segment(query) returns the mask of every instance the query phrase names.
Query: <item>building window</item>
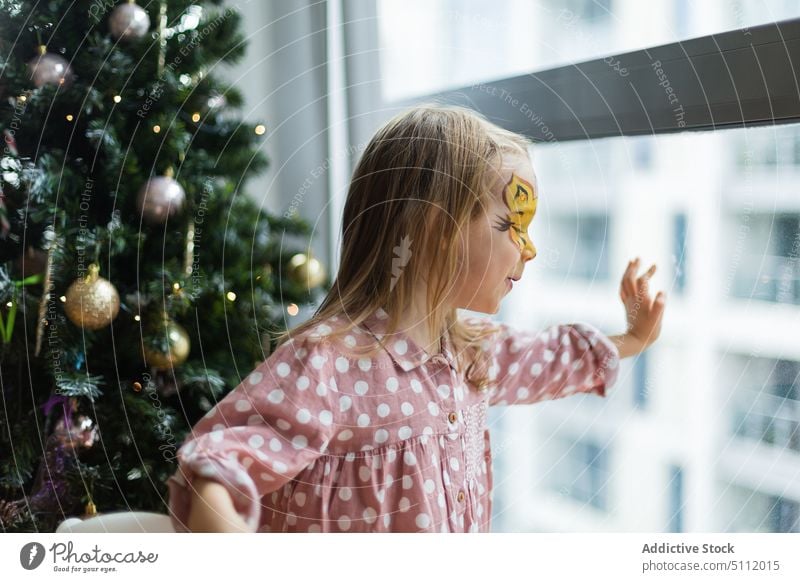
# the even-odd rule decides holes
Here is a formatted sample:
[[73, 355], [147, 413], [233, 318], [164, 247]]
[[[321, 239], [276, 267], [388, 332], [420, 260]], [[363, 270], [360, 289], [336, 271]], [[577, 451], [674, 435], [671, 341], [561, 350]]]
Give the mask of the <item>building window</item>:
[[737, 216], [739, 237], [731, 239], [737, 241], [733, 258], [742, 257], [738, 265], [733, 265], [736, 269], [733, 290], [733, 295], [740, 298], [800, 305], [800, 214], [792, 213], [756, 214], [755, 215], [743, 214]]
[[549, 233], [546, 248], [546, 265], [552, 275], [593, 281], [609, 279], [609, 252], [608, 243], [611, 226], [609, 217], [604, 214], [574, 214], [565, 216], [558, 216], [553, 222], [553, 226]]
[[636, 407], [642, 409], [646, 408], [647, 404], [649, 390], [648, 381], [648, 371], [647, 352], [643, 352], [636, 356], [634, 362], [634, 371], [633, 375], [634, 387], [634, 403]]
[[564, 443], [561, 448], [562, 452], [558, 455], [552, 472], [553, 478], [551, 485], [555, 490], [581, 503], [590, 505], [598, 510], [606, 511], [608, 504], [608, 494], [607, 487], [609, 476], [609, 463], [607, 449], [593, 443], [581, 441], [573, 444]]
[[687, 2], [690, 0], [674, 0], [673, 10], [674, 22], [674, 29], [675, 33], [678, 38], [684, 38], [688, 36], [690, 28], [691, 12]]
[[777, 126], [767, 131], [760, 131], [749, 128], [739, 135], [737, 151], [737, 161], [741, 171], [774, 172], [778, 165], [786, 168], [800, 164], [800, 128], [794, 125]]
[[773, 276], [775, 280], [775, 301], [782, 303], [800, 304], [800, 214], [778, 214], [775, 218], [775, 236], [772, 244], [777, 256], [774, 265]]
[[678, 293], [683, 294], [686, 286], [687, 244], [687, 217], [685, 213], [678, 213], [674, 218], [673, 228], [674, 238], [673, 250], [674, 254], [674, 288]]
[[769, 515], [770, 526], [773, 532], [780, 533], [796, 533], [800, 532], [800, 503], [789, 500], [779, 497], [775, 497]]
[[[755, 384], [738, 390], [733, 418], [735, 424], [734, 433], [738, 436], [759, 441], [770, 446], [800, 451], [800, 362], [784, 360], [772, 360], [752, 358], [745, 367], [745, 376], [752, 376]], [[748, 375], [748, 368], [756, 372]], [[756, 380], [758, 371], [762, 381]], [[769, 376], [765, 383], [764, 376]]]
[[559, 0], [553, 3], [557, 9], [568, 11], [578, 16], [582, 20], [588, 23], [598, 23], [606, 21], [611, 17], [612, 11], [612, 0]]
[[723, 486], [723, 492], [720, 500], [721, 504], [728, 507], [727, 514], [732, 515], [731, 519], [724, 527], [725, 531], [736, 532], [767, 533], [800, 533], [800, 502], [796, 499], [792, 499], [755, 490], [735, 484], [728, 484]]
[[642, 136], [632, 141], [633, 160], [635, 169], [642, 171], [646, 171], [652, 169], [653, 155], [653, 139], [648, 136]]
[[683, 508], [684, 510], [684, 477], [682, 468], [679, 466], [671, 466], [670, 471], [669, 494], [669, 509], [668, 532], [680, 533], [684, 531]]

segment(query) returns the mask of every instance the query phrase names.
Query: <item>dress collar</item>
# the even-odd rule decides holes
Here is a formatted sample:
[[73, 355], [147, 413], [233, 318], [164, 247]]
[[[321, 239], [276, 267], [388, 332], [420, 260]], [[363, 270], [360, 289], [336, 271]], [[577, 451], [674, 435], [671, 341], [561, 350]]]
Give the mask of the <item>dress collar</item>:
[[449, 333], [445, 333], [442, 338], [442, 354], [428, 355], [418, 344], [405, 333], [401, 331], [396, 331], [389, 337], [384, 336], [389, 317], [388, 313], [384, 309], [379, 307], [361, 323], [390, 355], [395, 364], [405, 371], [409, 371], [415, 369], [429, 361], [443, 363], [447, 363], [451, 368], [456, 369], [456, 365], [452, 350], [452, 345], [449, 338]]

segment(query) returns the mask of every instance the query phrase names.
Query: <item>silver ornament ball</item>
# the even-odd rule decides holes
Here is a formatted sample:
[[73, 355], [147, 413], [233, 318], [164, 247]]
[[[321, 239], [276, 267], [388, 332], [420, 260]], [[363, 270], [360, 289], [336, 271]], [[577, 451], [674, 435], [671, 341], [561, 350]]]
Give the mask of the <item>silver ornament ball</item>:
[[112, 36], [117, 39], [123, 41], [132, 41], [141, 39], [146, 35], [150, 27], [150, 18], [145, 10], [133, 2], [127, 2], [116, 7], [112, 12], [109, 18], [109, 28]]
[[149, 179], [139, 192], [137, 202], [139, 210], [145, 220], [154, 223], [163, 223], [169, 217], [181, 212], [185, 202], [185, 191], [177, 181], [167, 176], [160, 176]]
[[69, 64], [64, 58], [59, 55], [47, 52], [43, 52], [29, 62], [28, 64], [30, 76], [35, 86], [38, 88], [48, 84], [55, 84], [68, 85], [72, 78], [72, 73]]

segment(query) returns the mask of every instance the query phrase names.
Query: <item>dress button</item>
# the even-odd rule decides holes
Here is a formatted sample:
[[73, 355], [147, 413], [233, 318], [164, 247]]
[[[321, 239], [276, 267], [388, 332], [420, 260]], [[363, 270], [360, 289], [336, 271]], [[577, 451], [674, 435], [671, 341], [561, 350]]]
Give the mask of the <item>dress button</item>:
[[454, 424], [456, 423], [458, 418], [456, 412], [450, 412], [448, 416], [448, 419], [450, 423]]
[[459, 492], [457, 496], [457, 500], [460, 502], [463, 502], [465, 498], [465, 495], [463, 490], [459, 491]]

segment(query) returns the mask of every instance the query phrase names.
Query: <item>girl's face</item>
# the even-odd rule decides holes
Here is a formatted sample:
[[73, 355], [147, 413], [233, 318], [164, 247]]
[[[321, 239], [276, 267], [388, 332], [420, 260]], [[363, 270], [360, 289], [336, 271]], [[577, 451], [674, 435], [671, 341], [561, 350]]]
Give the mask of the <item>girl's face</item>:
[[528, 230], [537, 208], [538, 200], [535, 175], [528, 156], [516, 155], [505, 159], [499, 173], [495, 172], [488, 205], [469, 224], [465, 234], [466, 239], [465, 268], [461, 270], [463, 277], [455, 287], [456, 298], [455, 307], [490, 314], [498, 312], [501, 300], [511, 290], [513, 281], [521, 278], [526, 262], [536, 257], [536, 250], [531, 241]]

